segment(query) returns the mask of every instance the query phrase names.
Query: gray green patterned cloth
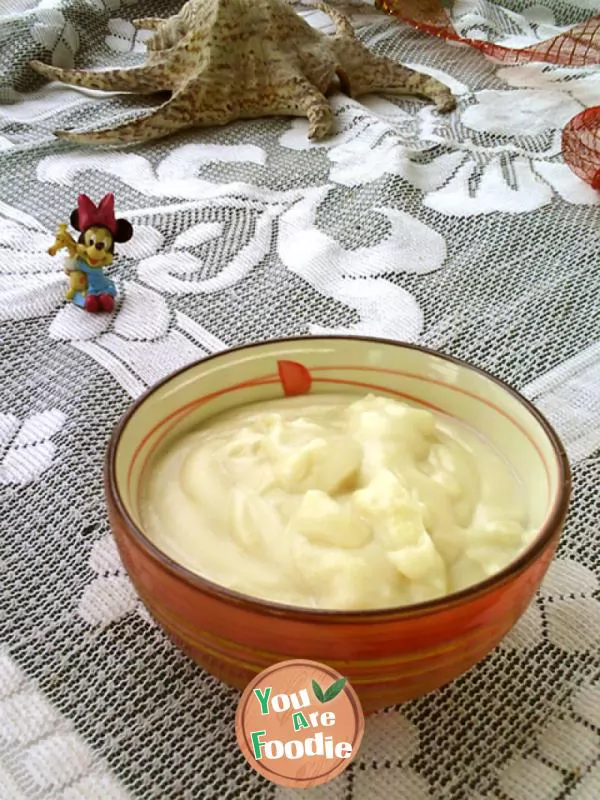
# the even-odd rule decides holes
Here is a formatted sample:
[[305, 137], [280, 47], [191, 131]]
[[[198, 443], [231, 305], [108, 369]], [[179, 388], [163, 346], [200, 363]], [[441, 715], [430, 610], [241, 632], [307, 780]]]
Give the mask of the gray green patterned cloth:
[[[47, 84], [30, 72], [29, 59], [86, 67], [135, 64], [143, 59], [143, 34], [134, 32], [132, 17], [173, 14], [180, 4], [167, 0], [1, 0], [0, 5], [0, 497], [0, 800], [89, 800], [154, 799], [247, 800], [307, 797], [322, 800], [594, 800], [600, 797], [600, 611], [598, 541], [600, 526], [600, 196], [571, 173], [560, 155], [560, 131], [570, 118], [600, 98], [600, 68], [568, 69], [536, 64], [502, 67], [476, 53], [421, 35], [378, 13], [354, 10], [360, 37], [375, 51], [436, 75], [451, 85], [458, 98], [458, 110], [443, 117], [416, 99], [371, 96], [359, 102], [335, 95], [336, 134], [320, 144], [308, 143], [306, 120], [274, 119], [239, 123], [121, 150], [81, 149], [53, 138], [55, 128], [98, 127], [140, 112], [155, 100], [97, 94]], [[303, 793], [276, 788], [251, 771], [236, 746], [233, 723], [238, 696], [181, 656], [144, 612], [121, 565], [107, 524], [102, 485], [103, 456], [111, 429], [135, 396], [175, 368], [230, 345], [289, 334], [336, 331], [371, 334], [422, 343], [489, 369], [531, 398], [553, 423], [567, 446], [574, 473], [574, 501], [558, 554], [536, 599], [512, 633], [485, 661], [453, 684], [427, 697], [369, 718], [359, 758], [331, 784]], [[80, 191], [98, 200], [107, 190], [116, 193], [118, 215], [132, 220], [136, 235], [118, 250], [118, 307], [113, 315], [87, 315], [63, 300], [66, 284], [61, 259], [46, 255], [58, 222], [66, 221]], [[597, 0], [460, 0], [453, 13], [460, 32], [513, 45], [546, 39], [596, 10]], [[331, 29], [327, 16], [301, 8], [311, 25]]]

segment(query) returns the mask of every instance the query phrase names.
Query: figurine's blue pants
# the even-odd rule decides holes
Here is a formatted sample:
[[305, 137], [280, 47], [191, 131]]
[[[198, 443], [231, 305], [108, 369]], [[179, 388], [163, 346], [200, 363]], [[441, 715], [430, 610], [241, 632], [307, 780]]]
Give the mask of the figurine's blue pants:
[[86, 295], [84, 295], [80, 292], [76, 292], [72, 300], [72, 302], [80, 307], [85, 308], [85, 300], [87, 295], [98, 295], [107, 294], [114, 298], [116, 295], [116, 287], [113, 281], [104, 274], [101, 268], [93, 268], [81, 260], [77, 259], [75, 268], [86, 275], [88, 284]]

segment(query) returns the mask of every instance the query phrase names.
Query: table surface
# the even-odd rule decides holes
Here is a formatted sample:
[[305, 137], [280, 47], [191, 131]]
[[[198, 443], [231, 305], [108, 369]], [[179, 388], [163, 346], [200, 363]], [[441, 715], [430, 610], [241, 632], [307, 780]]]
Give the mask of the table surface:
[[[600, 795], [600, 699], [598, 555], [600, 468], [600, 197], [567, 169], [560, 156], [560, 129], [576, 113], [600, 98], [600, 72], [533, 65], [503, 68], [473, 51], [429, 38], [374, 12], [353, 15], [361, 37], [373, 50], [443, 78], [458, 95], [458, 110], [443, 118], [415, 98], [332, 98], [337, 133], [322, 144], [308, 144], [306, 120], [277, 119], [243, 122], [120, 151], [93, 150], [57, 142], [54, 128], [100, 126], [147, 108], [150, 102], [123, 96], [105, 98], [36, 81], [26, 62], [35, 56], [62, 66], [130, 65], [143, 60], [143, 40], [129, 20], [142, 15], [136, 0], [6, 0], [0, 6], [0, 365], [0, 597], [0, 797], [4, 800], [195, 798], [205, 800], [310, 797], [326, 800], [596, 800]], [[536, 600], [507, 639], [481, 664], [453, 684], [423, 699], [370, 718], [358, 761], [330, 785], [304, 793], [276, 789], [251, 771], [236, 747], [233, 722], [238, 695], [202, 672], [172, 647], [140, 606], [116, 553], [106, 520], [102, 489], [102, 458], [111, 428], [135, 396], [174, 368], [227, 346], [273, 336], [340, 330], [419, 342], [486, 368], [519, 389], [549, 417], [567, 446], [575, 480], [572, 508], [556, 560]], [[46, 254], [58, 222], [66, 220], [82, 190], [96, 199], [114, 190], [119, 214], [133, 221], [135, 238], [118, 249], [119, 306], [113, 315], [87, 315], [63, 301], [65, 282], [61, 261]], [[548, 37], [590, 14], [592, 0], [487, 3], [462, 0], [456, 9], [459, 30], [514, 45]], [[142, 16], [167, 16], [178, 9], [176, 1], [147, 0]], [[312, 25], [329, 27], [328, 17], [303, 10]]]

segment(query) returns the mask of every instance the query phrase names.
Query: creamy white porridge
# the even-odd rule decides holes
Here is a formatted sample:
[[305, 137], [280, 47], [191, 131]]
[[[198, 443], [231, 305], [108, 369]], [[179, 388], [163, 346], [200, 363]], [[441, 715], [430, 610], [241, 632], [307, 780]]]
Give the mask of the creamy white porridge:
[[356, 610], [409, 604], [443, 596], [485, 579], [510, 563], [531, 540], [522, 488], [511, 468], [490, 445], [468, 427], [452, 419], [381, 396], [317, 395], [253, 404], [221, 416], [177, 441], [152, 467], [143, 495], [142, 518], [146, 533], [162, 551], [187, 568], [226, 587], [264, 599], [307, 607]]

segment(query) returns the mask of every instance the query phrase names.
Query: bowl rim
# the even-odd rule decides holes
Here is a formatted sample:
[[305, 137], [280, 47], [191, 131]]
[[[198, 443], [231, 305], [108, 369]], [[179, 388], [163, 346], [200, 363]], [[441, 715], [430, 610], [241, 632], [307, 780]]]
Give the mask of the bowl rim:
[[[403, 341], [378, 337], [327, 334], [323, 335], [302, 335], [269, 339], [238, 345], [210, 354], [174, 371], [150, 387], [135, 400], [121, 417], [112, 431], [105, 457], [105, 495], [108, 505], [113, 505], [124, 526], [144, 552], [179, 581], [231, 605], [248, 607], [258, 613], [317, 623], [360, 623], [385, 618], [401, 619], [419, 617], [460, 605], [480, 597], [505, 584], [536, 561], [558, 531], [559, 538], [569, 508], [572, 489], [572, 474], [565, 448], [553, 427], [542, 413], [525, 397], [507, 383], [486, 370], [461, 359], [427, 347]], [[408, 349], [438, 358], [458, 367], [474, 372], [498, 386], [514, 398], [538, 423], [549, 440], [557, 462], [559, 477], [558, 488], [551, 510], [532, 543], [514, 560], [501, 570], [482, 581], [448, 595], [415, 604], [360, 610], [325, 609], [291, 605], [259, 598], [223, 586], [190, 570], [167, 555], [151, 541], [130, 516], [121, 498], [116, 479], [116, 456], [121, 437], [128, 423], [146, 401], [163, 386], [187, 371], [224, 356], [265, 346], [327, 340], [333, 342], [356, 341], [376, 345], [383, 345]]]

